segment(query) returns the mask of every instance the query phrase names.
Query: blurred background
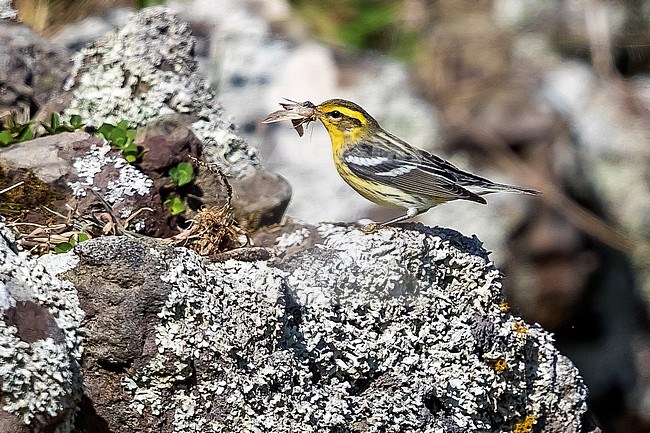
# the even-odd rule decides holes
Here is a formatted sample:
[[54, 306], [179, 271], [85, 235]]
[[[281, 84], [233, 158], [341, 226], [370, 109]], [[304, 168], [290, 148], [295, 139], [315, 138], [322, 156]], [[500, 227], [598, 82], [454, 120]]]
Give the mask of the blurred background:
[[[337, 97], [359, 102], [387, 130], [460, 166], [495, 180], [535, 188], [544, 194], [539, 198], [504, 194], [488, 196], [489, 206], [457, 202], [434, 208], [418, 219], [428, 224], [446, 226], [480, 238], [505, 276], [504, 285], [511, 311], [554, 332], [560, 349], [576, 363], [589, 386], [593, 413], [606, 432], [627, 433], [650, 432], [650, 329], [648, 320], [650, 289], [650, 0], [581, 0], [171, 0], [166, 3], [192, 24], [201, 70], [252, 147], [256, 147], [262, 164], [288, 179], [295, 192], [287, 214], [308, 222], [390, 218], [397, 215], [363, 200], [340, 179], [332, 164], [328, 137], [321, 125], [313, 123], [302, 138], [286, 124], [263, 125], [259, 123], [284, 98], [316, 102]], [[165, 2], [146, 0], [13, 0], [21, 20], [49, 42], [65, 46], [72, 53], [126, 22], [131, 10]]]

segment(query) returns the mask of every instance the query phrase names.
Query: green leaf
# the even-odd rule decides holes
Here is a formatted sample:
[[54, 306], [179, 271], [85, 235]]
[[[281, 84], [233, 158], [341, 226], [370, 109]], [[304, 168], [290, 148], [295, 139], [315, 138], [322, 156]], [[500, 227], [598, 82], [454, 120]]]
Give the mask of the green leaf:
[[125, 154], [132, 154], [137, 156], [140, 153], [137, 146], [133, 143], [129, 142], [128, 144], [123, 147], [122, 153]]
[[70, 125], [75, 129], [79, 129], [79, 128], [83, 127], [83, 124], [81, 122], [82, 119], [80, 115], [71, 115], [70, 121]]
[[178, 196], [174, 196], [167, 199], [164, 203], [173, 217], [174, 216], [179, 215], [185, 211], [185, 206], [182, 200]]
[[31, 128], [29, 124], [25, 124], [21, 129], [18, 134], [17, 139], [20, 142], [28, 141], [34, 139], [34, 133]]
[[7, 146], [10, 144], [17, 142], [17, 141], [10, 132], [5, 130], [6, 131], [0, 131], [0, 145], [3, 146]]
[[55, 247], [55, 253], [64, 253], [69, 251], [75, 246], [69, 242], [62, 242], [64, 243], [57, 244]]
[[60, 125], [60, 119], [58, 113], [54, 112], [51, 114], [51, 118], [50, 127], [55, 131], [57, 131]]
[[86, 233], [82, 232], [80, 232], [72, 236], [75, 242], [75, 244], [83, 242], [89, 239], [89, 237]]
[[105, 123], [99, 127], [98, 131], [105, 139], [110, 141], [109, 138], [110, 137], [112, 132], [115, 128], [115, 126], [111, 124]]
[[171, 179], [176, 185], [181, 186], [189, 183], [193, 180], [194, 176], [194, 170], [191, 164], [185, 162], [181, 162], [176, 166], [170, 169], [169, 174]]
[[89, 239], [89, 237], [86, 233], [80, 232], [69, 237], [68, 241], [56, 245], [55, 249], [55, 253], [62, 253], [70, 251], [76, 244], [83, 242]]
[[[129, 163], [132, 163], [137, 161], [144, 151], [139, 150], [137, 145], [134, 144], [134, 142], [137, 131], [136, 129], [128, 129], [128, 123], [126, 120], [122, 120], [115, 125], [105, 123], [101, 125], [98, 131], [101, 135], [115, 147], [116, 147]], [[75, 119], [75, 122], [80, 122], [80, 119]]]

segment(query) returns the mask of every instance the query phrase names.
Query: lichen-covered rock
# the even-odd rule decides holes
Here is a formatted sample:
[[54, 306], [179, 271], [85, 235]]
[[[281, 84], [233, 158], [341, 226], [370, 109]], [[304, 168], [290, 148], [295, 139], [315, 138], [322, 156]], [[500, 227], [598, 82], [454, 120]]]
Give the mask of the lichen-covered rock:
[[[220, 169], [232, 175], [233, 203], [237, 216], [248, 229], [255, 230], [261, 225], [279, 223], [291, 197], [291, 188], [283, 178], [258, 167], [255, 152], [246, 145], [197, 71], [194, 50], [195, 41], [187, 25], [163, 8], [152, 8], [139, 13], [123, 28], [84, 50], [75, 59], [75, 66], [67, 83], [67, 91], [48, 101], [36, 118], [49, 123], [49, 113], [63, 111], [66, 117], [77, 113], [87, 127], [126, 120], [130, 127], [146, 126], [138, 131], [137, 145], [142, 154], [137, 164], [128, 164], [111, 143], [83, 132], [55, 135], [17, 144], [0, 152], [1, 170], [28, 169], [41, 181], [56, 186], [59, 202], [53, 209], [66, 216], [70, 208], [75, 208], [77, 219], [94, 219], [98, 215], [104, 230], [113, 233], [127, 230], [158, 237], [171, 237], [203, 206], [223, 206], [228, 199], [225, 186], [215, 174], [194, 166], [195, 176], [190, 184], [176, 188], [170, 177], [170, 171], [181, 162], [189, 162], [190, 157], [217, 162]], [[180, 217], [172, 215], [165, 204], [168, 199], [179, 197], [185, 209]], [[10, 49], [21, 41], [15, 34], [28, 31], [16, 25], [12, 36], [20, 41], [4, 44]], [[38, 84], [41, 58], [36, 56], [32, 70]], [[19, 104], [13, 96], [6, 103], [15, 111]], [[0, 90], [6, 86], [20, 88], [0, 80]], [[0, 25], [0, 40], [4, 38], [3, 30], [9, 23]], [[0, 92], [0, 109], [3, 102], [7, 92]], [[13, 181], [14, 173], [9, 173], [6, 180]], [[38, 94], [52, 96], [44, 90], [39, 90]], [[27, 106], [42, 105], [26, 101]]]
[[0, 324], [0, 402], [0, 431], [7, 432], [45, 431], [58, 433], [68, 432], [82, 391], [81, 370], [81, 348], [80, 325], [83, 314], [79, 306], [75, 289], [70, 283], [61, 281], [55, 277], [56, 272], [73, 266], [74, 255], [60, 256], [57, 261], [57, 270], [48, 266], [47, 258], [41, 261], [31, 259], [24, 253], [18, 253], [14, 248], [13, 239], [3, 225], [0, 229], [0, 304], [3, 314]]
[[0, 19], [4, 20], [7, 19], [13, 19], [17, 17], [17, 11], [12, 8], [11, 5], [11, 0], [0, 0]]
[[[233, 202], [238, 217], [250, 223], [247, 228], [256, 229], [260, 222], [267, 224], [279, 223], [291, 197], [291, 188], [282, 177], [266, 172], [259, 166], [256, 154], [238, 134], [204, 80], [198, 73], [194, 50], [195, 42], [187, 23], [181, 21], [166, 8], [149, 8], [134, 15], [125, 26], [79, 52], [75, 57], [71, 76], [66, 85], [68, 101], [63, 100], [66, 115], [79, 114], [86, 125], [98, 127], [103, 123], [116, 123], [125, 119], [132, 126], [150, 126], [147, 139], [137, 143], [150, 151], [144, 154], [142, 168], [146, 170], [149, 160], [172, 155], [170, 162], [177, 164], [186, 151], [180, 148], [187, 140], [169, 140], [167, 135], [152, 135], [176, 121], [175, 132], [189, 132], [192, 141], [200, 141], [199, 146], [193, 145], [190, 155], [211, 162], [216, 162], [221, 170], [231, 175], [235, 198]], [[197, 189], [187, 196], [203, 197], [202, 205], [209, 205], [218, 200], [214, 189], [200, 175], [196, 179]], [[164, 184], [170, 182], [167, 178], [154, 188], [165, 201]], [[170, 168], [155, 161], [157, 167], [166, 177]], [[153, 230], [156, 236], [170, 235], [161, 230]], [[153, 216], [160, 220], [165, 218], [157, 213]], [[197, 209], [190, 204], [186, 202], [186, 208]]]
[[286, 284], [300, 307], [301, 333], [311, 368], [321, 383], [333, 382], [347, 389], [338, 389], [339, 402], [354, 431], [474, 431], [499, 432], [511, 431], [528, 416], [538, 420], [544, 431], [580, 431], [586, 391], [573, 364], [554, 349], [552, 337], [537, 326], [529, 326], [501, 309], [500, 273], [488, 259], [478, 240], [465, 238], [450, 230], [429, 228], [413, 224], [409, 230], [384, 230], [370, 235], [346, 227], [321, 226], [319, 231], [324, 243], [285, 259], [279, 266], [290, 274]]
[[[0, 167], [7, 179], [23, 178], [26, 170], [52, 189], [51, 201], [36, 203], [29, 201], [24, 203], [32, 208], [26, 209], [24, 220], [19, 218], [20, 222], [39, 223], [47, 222], [52, 216], [51, 212], [38, 208], [42, 204], [65, 216], [71, 207], [80, 215], [89, 218], [94, 214], [100, 215], [107, 212], [107, 205], [111, 207], [116, 223], [128, 230], [156, 236], [168, 236], [174, 232], [175, 227], [154, 185], [154, 180], [135, 166], [127, 163], [123, 156], [104, 139], [81, 131], [38, 138], [30, 141], [18, 143], [0, 150]], [[35, 188], [30, 183], [20, 187], [26, 195], [34, 194]], [[37, 158], [34, 149], [38, 149]]]
[[272, 261], [209, 263], [189, 250], [162, 246], [153, 242], [124, 238], [100, 238], [79, 244], [74, 251], [79, 264], [65, 276], [76, 285], [86, 317], [85, 376], [87, 403], [77, 415], [77, 431], [95, 431], [101, 424], [106, 431], [135, 432], [250, 432], [254, 431], [293, 432], [511, 432], [533, 427], [545, 432], [582, 432], [587, 390], [574, 366], [554, 348], [552, 336], [536, 325], [529, 325], [505, 311], [500, 293], [501, 277], [476, 238], [467, 238], [451, 230], [430, 228], [415, 224], [365, 233], [354, 227], [325, 225], [297, 227], [276, 239], [277, 258]]
[[222, 162], [232, 173], [242, 174], [257, 164], [255, 153], [235, 131], [234, 126], [225, 118], [223, 109], [207, 86], [203, 78], [198, 75], [194, 52], [195, 42], [187, 23], [181, 21], [165, 8], [149, 8], [135, 14], [122, 29], [112, 33], [81, 51], [75, 57], [71, 76], [65, 87], [73, 91], [72, 101], [65, 111], [69, 114], [79, 114], [88, 125], [98, 126], [105, 122], [114, 123], [125, 120], [140, 127], [162, 116], [178, 113], [195, 114], [199, 117], [192, 125], [192, 131], [203, 142], [205, 155], [209, 159]]

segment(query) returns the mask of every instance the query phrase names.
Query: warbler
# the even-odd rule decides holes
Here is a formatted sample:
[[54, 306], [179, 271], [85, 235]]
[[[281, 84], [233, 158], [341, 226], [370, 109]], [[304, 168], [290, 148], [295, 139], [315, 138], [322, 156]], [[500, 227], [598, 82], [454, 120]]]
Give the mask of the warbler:
[[416, 148], [383, 129], [375, 119], [357, 104], [343, 99], [330, 99], [318, 105], [309, 102], [282, 104], [285, 109], [269, 116], [265, 121], [270, 122], [291, 118], [295, 128], [301, 133], [303, 124], [318, 120], [324, 125], [330, 136], [335, 167], [340, 175], [354, 190], [367, 199], [383, 207], [405, 209], [405, 214], [379, 224], [385, 226], [412, 218], [435, 206], [452, 200], [463, 199], [483, 204], [487, 203], [482, 195], [503, 191], [537, 195], [535, 190], [497, 183], [462, 170], [447, 161], [424, 150]]

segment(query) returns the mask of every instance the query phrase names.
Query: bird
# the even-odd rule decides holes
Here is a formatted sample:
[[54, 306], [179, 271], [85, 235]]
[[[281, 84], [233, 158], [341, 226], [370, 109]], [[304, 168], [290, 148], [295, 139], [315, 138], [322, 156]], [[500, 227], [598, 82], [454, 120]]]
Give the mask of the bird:
[[356, 103], [342, 99], [329, 99], [315, 106], [312, 102], [281, 104], [285, 109], [274, 113], [264, 120], [268, 123], [284, 119], [291, 119], [298, 133], [302, 136], [302, 126], [316, 120], [320, 121], [326, 129], [331, 140], [334, 163], [339, 175], [359, 194], [374, 203], [384, 207], [403, 209], [406, 213], [377, 225], [384, 227], [413, 218], [440, 204], [458, 199], [487, 204], [483, 195], [498, 192], [512, 192], [535, 195], [540, 193], [532, 189], [498, 183], [460, 169], [451, 163], [431, 153], [413, 146], [383, 129], [369, 113]]

